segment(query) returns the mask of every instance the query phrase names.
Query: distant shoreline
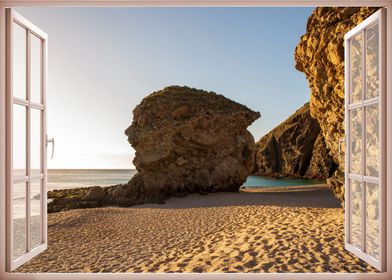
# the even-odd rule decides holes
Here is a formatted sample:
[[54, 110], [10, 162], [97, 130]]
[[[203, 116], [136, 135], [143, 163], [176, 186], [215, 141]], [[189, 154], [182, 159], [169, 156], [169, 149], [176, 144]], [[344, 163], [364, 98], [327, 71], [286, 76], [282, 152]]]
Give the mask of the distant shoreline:
[[48, 171], [61, 171], [66, 170], [73, 171], [78, 170], [85, 171], [102, 170], [108, 170], [112, 171], [116, 170], [125, 171], [136, 171], [136, 169], [134, 168], [48, 168]]

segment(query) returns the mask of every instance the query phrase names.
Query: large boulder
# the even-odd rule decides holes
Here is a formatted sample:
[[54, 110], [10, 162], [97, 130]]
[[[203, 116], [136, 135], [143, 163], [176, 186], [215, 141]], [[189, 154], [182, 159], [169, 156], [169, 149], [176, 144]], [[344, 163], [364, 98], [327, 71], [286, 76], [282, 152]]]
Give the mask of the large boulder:
[[334, 171], [336, 166], [333, 161], [326, 146], [319, 126], [316, 120], [311, 117], [308, 102], [287, 119], [259, 140], [256, 144], [257, 151], [256, 154], [256, 163], [255, 174], [258, 175], [272, 177], [294, 177], [320, 179], [325, 179], [331, 176]]
[[136, 151], [133, 162], [138, 173], [131, 179], [129, 183], [120, 189], [116, 188], [109, 192], [109, 199], [113, 203], [125, 205], [130, 204], [149, 202], [160, 202], [170, 196], [186, 193], [197, 192], [201, 193], [225, 191], [238, 191], [248, 176], [253, 170], [254, 165], [255, 145], [253, 137], [247, 128], [250, 124], [260, 117], [259, 113], [215, 93], [186, 87], [172, 86], [146, 96], [142, 101], [133, 111], [133, 121], [131, 125], [125, 132], [129, 142]]
[[379, 8], [373, 7], [349, 7], [345, 8], [331, 7], [323, 7], [321, 8], [316, 8], [308, 20], [306, 32], [301, 38], [295, 50], [296, 69], [304, 73], [308, 81], [311, 90], [310, 105], [310, 110], [311, 116], [317, 120], [320, 126], [326, 144], [333, 158], [334, 162], [338, 163], [339, 168], [329, 182], [332, 189], [343, 202], [344, 198], [343, 176], [344, 172], [344, 146], [340, 155], [339, 154], [338, 141], [344, 137], [344, 42], [344, 34], [375, 12]]

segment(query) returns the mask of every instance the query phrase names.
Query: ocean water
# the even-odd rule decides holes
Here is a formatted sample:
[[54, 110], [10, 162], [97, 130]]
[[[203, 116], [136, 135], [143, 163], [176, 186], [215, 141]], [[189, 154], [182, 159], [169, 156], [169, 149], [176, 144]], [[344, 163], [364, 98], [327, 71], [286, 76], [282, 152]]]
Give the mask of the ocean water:
[[137, 171], [133, 169], [48, 169], [48, 177], [47, 188], [48, 190], [61, 189], [66, 189], [78, 187], [99, 186], [107, 186], [119, 184], [124, 184], [128, 182], [133, 176]]
[[324, 181], [307, 179], [288, 179], [284, 178], [280, 179], [273, 179], [265, 177], [252, 175], [248, 177], [246, 181], [243, 185], [248, 188], [256, 187], [258, 188], [262, 187], [261, 188], [265, 187], [266, 188], [275, 187], [296, 186], [312, 185], [317, 184], [322, 184], [326, 183]]
[[[127, 183], [136, 172], [136, 170], [126, 169], [48, 169], [48, 178], [47, 189], [48, 191], [56, 189], [66, 189], [78, 187], [101, 186], [107, 186]], [[280, 187], [289, 186], [310, 185], [324, 183], [323, 181], [300, 179], [271, 179], [259, 176], [249, 176], [244, 185], [244, 186], [248, 188], [256, 187], [260, 188], [267, 187]], [[13, 200], [14, 218], [25, 218], [26, 191], [25, 184], [20, 185], [15, 185], [13, 191]], [[32, 212], [39, 213], [39, 195], [36, 195], [31, 198]]]
[[[130, 169], [55, 169], [48, 169], [48, 181], [47, 188], [48, 190], [73, 188], [77, 187], [100, 186], [107, 186], [127, 183], [136, 172], [136, 170]], [[250, 175], [244, 184], [245, 187], [280, 187], [289, 186], [310, 185], [323, 183], [323, 181], [303, 179], [271, 179], [265, 177]]]

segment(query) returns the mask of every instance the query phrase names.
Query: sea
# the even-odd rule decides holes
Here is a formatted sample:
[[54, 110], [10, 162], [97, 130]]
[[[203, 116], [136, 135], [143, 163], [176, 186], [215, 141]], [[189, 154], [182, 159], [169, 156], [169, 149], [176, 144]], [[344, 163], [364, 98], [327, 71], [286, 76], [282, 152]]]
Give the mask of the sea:
[[[47, 191], [58, 189], [67, 189], [79, 187], [100, 186], [107, 186], [126, 183], [136, 174], [136, 170], [132, 169], [48, 169]], [[324, 183], [323, 181], [302, 179], [274, 179], [258, 176], [251, 175], [247, 179], [243, 186], [247, 188], [265, 188], [291, 186], [296, 186], [320, 184]], [[14, 188], [13, 198], [14, 218], [23, 218], [25, 211], [25, 188]], [[32, 197], [31, 205], [38, 207], [39, 205], [39, 196]], [[38, 208], [34, 212], [39, 212]], [[37, 200], [36, 204], [33, 200]]]
[[48, 169], [48, 173], [47, 190], [62, 189], [66, 189], [78, 187], [101, 186], [109, 186], [119, 184], [125, 184], [136, 174], [136, 170], [132, 169]]
[[[48, 190], [61, 189], [66, 189], [78, 187], [99, 186], [107, 186], [127, 183], [137, 171], [133, 169], [48, 169], [48, 179], [47, 188]], [[284, 178], [280, 179], [273, 179], [265, 177], [250, 175], [247, 179], [243, 186], [250, 188], [254, 187], [263, 188], [291, 186], [310, 185], [325, 183], [323, 181], [303, 179], [288, 179]]]

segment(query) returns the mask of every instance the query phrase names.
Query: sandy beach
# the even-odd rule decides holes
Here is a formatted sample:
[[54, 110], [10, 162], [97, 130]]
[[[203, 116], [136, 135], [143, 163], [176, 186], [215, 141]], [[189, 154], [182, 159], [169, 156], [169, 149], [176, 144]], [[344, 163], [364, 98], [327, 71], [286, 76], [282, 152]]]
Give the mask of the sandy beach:
[[321, 188], [311, 191], [217, 193], [205, 195], [193, 194], [183, 198], [171, 198], [163, 205], [144, 205], [128, 208], [104, 208], [72, 210], [48, 215], [48, 232], [49, 244], [47, 250], [17, 270], [19, 272], [376, 272], [373, 268], [344, 250], [344, 214], [339, 202], [328, 189]]

